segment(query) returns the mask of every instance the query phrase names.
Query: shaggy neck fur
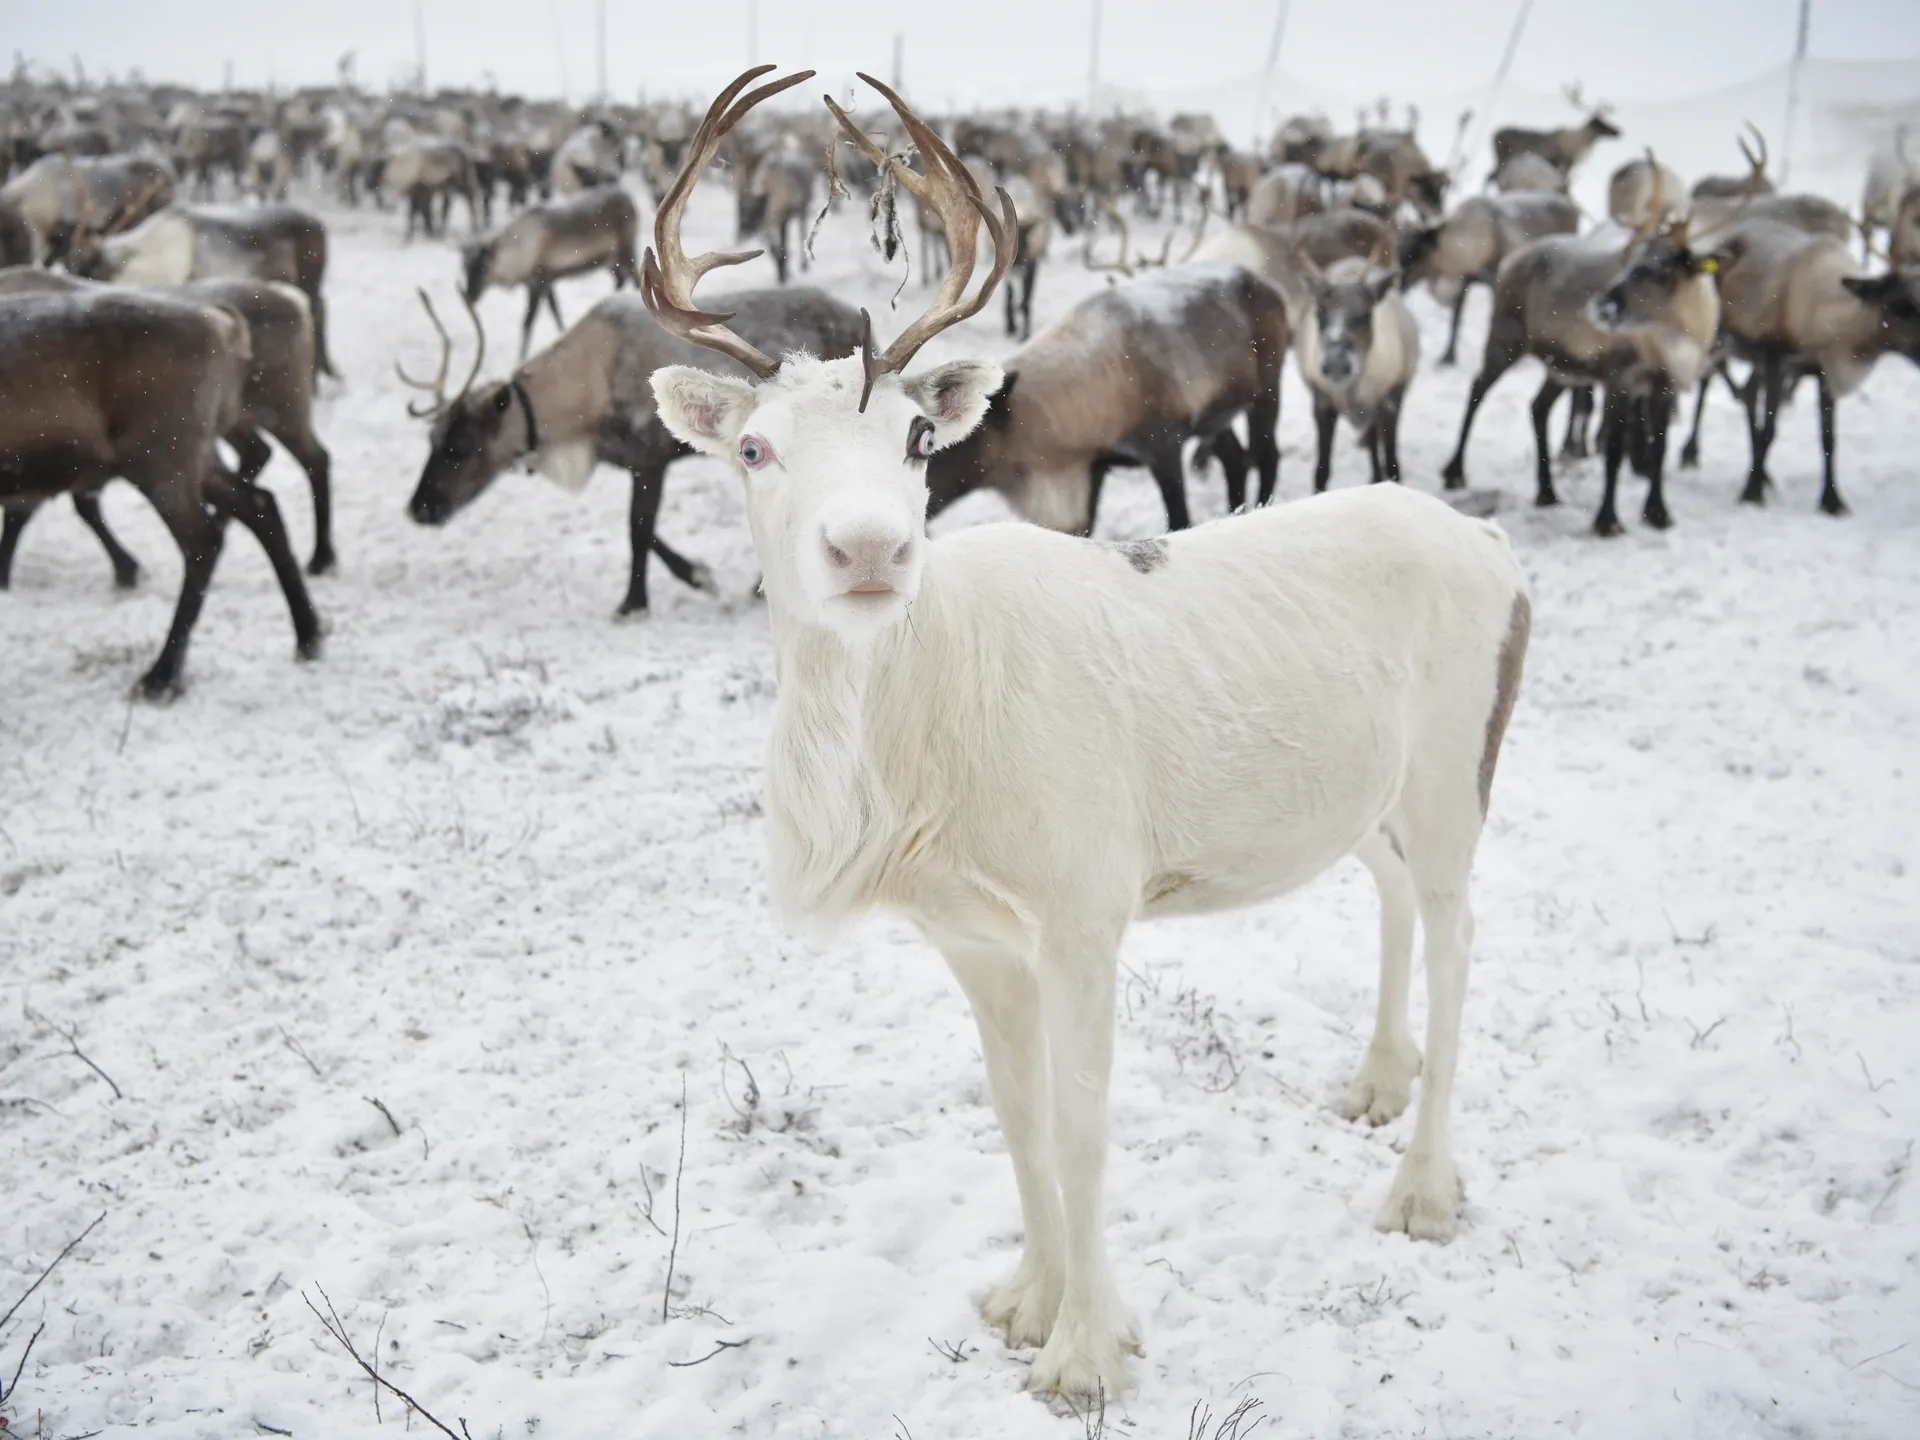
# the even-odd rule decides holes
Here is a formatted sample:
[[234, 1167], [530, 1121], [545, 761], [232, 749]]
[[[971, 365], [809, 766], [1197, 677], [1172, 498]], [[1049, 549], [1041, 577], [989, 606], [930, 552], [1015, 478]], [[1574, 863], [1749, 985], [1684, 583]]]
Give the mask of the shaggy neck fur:
[[[880, 904], [906, 902], [901, 871], [918, 825], [890, 792], [882, 776], [894, 733], [919, 728], [922, 741], [937, 721], [923, 701], [930, 688], [918, 678], [937, 668], [943, 651], [937, 548], [929, 558], [908, 618], [865, 640], [852, 640], [799, 616], [770, 582], [767, 594], [779, 690], [770, 739], [767, 792], [770, 833], [770, 883], [775, 904], [784, 916], [830, 929]], [[921, 812], [933, 808], [925, 776], [906, 802]], [[888, 696], [886, 706], [868, 703], [881, 690]]]

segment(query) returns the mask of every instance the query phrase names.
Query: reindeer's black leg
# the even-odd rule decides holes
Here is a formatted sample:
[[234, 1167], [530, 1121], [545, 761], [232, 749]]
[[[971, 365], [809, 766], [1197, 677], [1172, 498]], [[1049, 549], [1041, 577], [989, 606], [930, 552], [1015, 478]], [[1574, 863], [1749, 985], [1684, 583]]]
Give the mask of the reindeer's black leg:
[[1716, 365], [1704, 374], [1699, 383], [1690, 431], [1678, 458], [1678, 466], [1683, 469], [1698, 468], [1700, 441], [1705, 406], [1712, 381], [1716, 372], [1724, 373], [1723, 366]]
[[1461, 326], [1464, 307], [1470, 286], [1469, 282], [1463, 281], [1460, 290], [1452, 307], [1449, 335], [1447, 345], [1436, 363], [1442, 366], [1451, 366], [1456, 363], [1457, 343]]
[[1368, 454], [1371, 484], [1381, 484], [1384, 478], [1378, 423], [1377, 418], [1375, 423], [1369, 426], [1360, 439]]
[[1169, 531], [1185, 530], [1191, 524], [1186, 496], [1182, 443], [1177, 439], [1169, 444], [1156, 449], [1150, 470], [1162, 494], [1168, 517]]
[[1384, 465], [1385, 479], [1392, 483], [1400, 483], [1401, 477], [1398, 450], [1398, 429], [1401, 401], [1398, 396], [1384, 407], [1377, 422]]
[[187, 647], [223, 542], [224, 524], [210, 512], [198, 485], [181, 482], [179, 476], [166, 474], [138, 475], [129, 476], [154, 505], [181, 548], [183, 559], [182, 585], [169, 631], [158, 657], [140, 681], [140, 692], [151, 701], [166, 698], [177, 690]]
[[1625, 398], [1614, 387], [1608, 387], [1604, 393], [1602, 427], [1605, 487], [1601, 504], [1594, 521], [1594, 530], [1599, 536], [1612, 537], [1623, 532], [1617, 516], [1616, 496], [1619, 473], [1628, 436], [1629, 421]]
[[1316, 493], [1324, 492], [1330, 482], [1331, 459], [1339, 413], [1335, 408], [1316, 397], [1315, 406], [1316, 441], [1316, 460], [1313, 485]]
[[550, 281], [545, 288], [545, 298], [547, 307], [557, 328], [564, 333], [565, 323], [557, 302], [557, 289]]
[[11, 502], [0, 508], [4, 514], [4, 527], [0, 529], [0, 591], [9, 588], [12, 563], [24, 528], [37, 508], [37, 503]]
[[1779, 356], [1769, 353], [1759, 361], [1749, 382], [1751, 459], [1750, 476], [1740, 496], [1741, 503], [1763, 505], [1771, 482], [1766, 470], [1766, 464], [1775, 433], [1783, 386], [1783, 363]]
[[273, 448], [258, 431], [250, 425], [243, 423], [223, 437], [234, 450], [238, 462], [237, 477], [243, 484], [253, 484], [271, 461]]
[[1558, 503], [1549, 456], [1548, 427], [1552, 408], [1566, 388], [1548, 374], [1530, 407], [1536, 446], [1536, 506], [1552, 506]]
[[205, 501], [221, 514], [237, 520], [255, 536], [268, 556], [286, 600], [295, 632], [297, 653], [301, 659], [316, 659], [320, 652], [322, 628], [310, 600], [299, 565], [293, 557], [282, 519], [273, 495], [265, 489], [243, 483], [218, 468], [210, 474], [204, 488]]
[[1221, 465], [1225, 481], [1227, 504], [1230, 512], [1240, 510], [1245, 503], [1247, 464], [1247, 453], [1229, 424], [1212, 439], [1210, 447], [1212, 453]]
[[98, 490], [73, 492], [73, 504], [75, 511], [100, 542], [108, 557], [114, 573], [116, 587], [122, 589], [136, 588], [141, 570], [137, 560], [121, 546], [106, 524], [100, 506]]
[[1850, 512], [1838, 489], [1835, 475], [1836, 453], [1835, 407], [1836, 399], [1823, 370], [1818, 377], [1818, 394], [1820, 437], [1823, 465], [1823, 485], [1819, 506], [1824, 513], [1835, 516], [1844, 516]]
[[523, 320], [522, 335], [519, 358], [522, 363], [526, 361], [530, 348], [531, 336], [535, 325], [542, 300], [542, 285], [537, 282], [529, 282], [527, 289], [527, 305]]
[[617, 613], [621, 616], [646, 614], [649, 608], [646, 571], [648, 556], [653, 547], [655, 527], [662, 496], [666, 459], [655, 456], [631, 468], [632, 484], [629, 521], [631, 547], [629, 587]]
[[330, 455], [310, 429], [300, 432], [287, 427], [273, 432], [308, 476], [314, 504], [314, 549], [306, 568], [308, 574], [319, 575], [331, 571], [337, 563], [331, 537], [331, 500]]
[[1668, 432], [1675, 407], [1676, 397], [1669, 383], [1661, 379], [1643, 403], [1645, 420], [1644, 457], [1648, 490], [1642, 517], [1649, 526], [1663, 530], [1670, 528], [1672, 521], [1664, 497], [1664, 469]]
[[1032, 338], [1032, 311], [1040, 256], [1030, 255], [1023, 262], [1024, 279], [1021, 289], [1021, 327], [1020, 338], [1024, 341]]
[[1263, 505], [1270, 502], [1277, 486], [1280, 453], [1276, 436], [1281, 403], [1280, 366], [1284, 361], [1284, 352], [1272, 366], [1270, 375], [1264, 378], [1262, 389], [1256, 394], [1247, 410], [1248, 448], [1259, 477], [1258, 502]]
[[1497, 345], [1495, 336], [1490, 336], [1486, 355], [1481, 370], [1474, 380], [1463, 419], [1455, 452], [1442, 471], [1446, 489], [1463, 488], [1466, 483], [1464, 463], [1465, 452], [1474, 419], [1489, 390], [1521, 356], [1517, 349], [1509, 353], [1509, 347]]

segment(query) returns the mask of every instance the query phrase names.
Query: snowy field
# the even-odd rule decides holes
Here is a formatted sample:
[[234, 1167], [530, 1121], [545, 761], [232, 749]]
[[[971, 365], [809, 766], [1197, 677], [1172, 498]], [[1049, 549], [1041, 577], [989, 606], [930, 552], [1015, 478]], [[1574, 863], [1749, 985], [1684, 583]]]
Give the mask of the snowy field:
[[[64, 503], [35, 520], [0, 608], [0, 1296], [9, 1306], [73, 1236], [105, 1217], [0, 1333], [0, 1379], [45, 1322], [8, 1414], [11, 1434], [182, 1437], [375, 1435], [406, 1428], [302, 1303], [325, 1295], [384, 1374], [472, 1437], [1076, 1437], [1096, 1429], [1022, 1393], [1028, 1362], [983, 1327], [973, 1301], [1017, 1256], [1018, 1205], [966, 1005], [934, 951], [886, 919], [823, 946], [781, 932], [764, 901], [760, 773], [775, 684], [739, 495], [715, 462], [672, 470], [660, 533], [718, 572], [723, 597], [686, 591], [655, 566], [650, 620], [614, 623], [626, 571], [626, 477], [604, 471], [582, 497], [515, 473], [441, 531], [403, 515], [426, 449], [390, 365], [430, 368], [434, 345], [412, 287], [451, 298], [457, 265], [444, 242], [401, 243], [399, 215], [329, 210], [334, 355], [318, 421], [334, 457], [341, 570], [311, 587], [332, 631], [321, 663], [296, 665], [285, 611], [259, 547], [233, 531], [172, 707], [127, 703], [171, 615], [180, 562], [156, 520], [124, 485], [105, 509], [148, 573], [130, 596]], [[1182, 1440], [1198, 1403], [1219, 1416], [1254, 1398], [1271, 1436], [1899, 1437], [1920, 1434], [1920, 1050], [1920, 480], [1920, 374], [1891, 360], [1839, 412], [1847, 520], [1820, 517], [1811, 388], [1783, 422], [1770, 509], [1737, 507], [1746, 437], [1719, 394], [1701, 468], [1671, 483], [1677, 529], [1648, 532], [1630, 484], [1622, 540], [1591, 538], [1598, 462], [1571, 467], [1559, 511], [1532, 511], [1527, 368], [1485, 406], [1469, 464], [1475, 486], [1494, 489], [1534, 587], [1535, 637], [1477, 868], [1477, 948], [1454, 1125], [1469, 1194], [1459, 1238], [1439, 1248], [1371, 1228], [1413, 1113], [1376, 1132], [1331, 1112], [1366, 1042], [1376, 990], [1375, 903], [1357, 864], [1252, 912], [1139, 927], [1126, 939], [1108, 1227], [1118, 1275], [1147, 1335], [1137, 1390], [1108, 1407], [1107, 1434]], [[1421, 370], [1402, 429], [1409, 483], [1436, 490], [1486, 324], [1485, 292], [1469, 306], [1463, 370]], [[882, 316], [893, 284], [850, 206], [823, 230], [815, 279]], [[1164, 519], [1144, 471], [1108, 480], [1102, 534], [1149, 535]], [[1281, 496], [1309, 488], [1310, 412], [1289, 373]], [[1040, 277], [1043, 318], [1104, 283], [1061, 246]], [[267, 472], [304, 554], [312, 533], [305, 478], [283, 457]], [[995, 307], [925, 355], [1007, 352]], [[487, 299], [490, 370], [510, 363], [520, 301]], [[698, 194], [689, 239], [730, 240], [726, 190]], [[1224, 508], [1217, 472], [1190, 481], [1197, 516]], [[1360, 483], [1366, 463], [1343, 430], [1335, 483]], [[562, 290], [569, 320], [607, 288], [598, 276]], [[1005, 517], [979, 497], [935, 528]], [[1430, 356], [1444, 317], [1417, 297]], [[771, 283], [766, 260], [715, 283]]]

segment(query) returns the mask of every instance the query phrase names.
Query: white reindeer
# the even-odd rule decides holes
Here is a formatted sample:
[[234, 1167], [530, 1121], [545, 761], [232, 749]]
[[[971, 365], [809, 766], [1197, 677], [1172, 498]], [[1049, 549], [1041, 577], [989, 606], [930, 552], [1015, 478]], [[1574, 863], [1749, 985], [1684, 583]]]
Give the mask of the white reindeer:
[[[932, 307], [881, 355], [868, 323], [859, 359], [768, 358], [692, 302], [701, 275], [752, 255], [685, 256], [677, 233], [688, 195], [725, 133], [758, 102], [810, 77], [811, 71], [738, 95], [767, 65], [743, 74], [715, 100], [658, 215], [642, 291], [663, 326], [743, 362], [760, 384], [675, 365], [652, 376], [663, 421], [686, 444], [730, 463], [742, 481], [769, 608], [779, 686], [766, 777], [773, 897], [786, 914], [832, 924], [882, 906], [910, 916], [949, 962], [970, 1001], [1021, 1197], [1026, 1249], [1011, 1279], [986, 1294], [983, 1313], [1015, 1345], [1040, 1345], [1029, 1387], [1081, 1398], [1121, 1391], [1138, 1338], [1105, 1252], [1102, 1215], [1117, 948], [1133, 920], [1251, 905], [1298, 886], [1350, 854], [1369, 867], [1381, 895], [1382, 987], [1375, 1035], [1339, 1109], [1381, 1124], [1403, 1111], [1416, 1075], [1425, 1076], [1417, 1124], [1379, 1218], [1383, 1227], [1437, 1240], [1452, 1234], [1462, 1190], [1447, 1127], [1473, 923], [1466, 891], [1499, 747], [1519, 681], [1531, 610], [1522, 573], [1500, 530], [1394, 485], [1350, 490], [1117, 547], [1020, 524], [978, 526], [935, 541], [925, 535], [926, 458], [978, 425], [1003, 373], [988, 361], [954, 360], [907, 378], [902, 367], [931, 335], [979, 311], [1013, 259], [1014, 212], [1003, 191], [997, 217], [952, 152], [879, 81], [919, 149], [925, 176], [894, 159], [895, 175], [947, 228], [952, 267]], [[1415, 914], [1425, 924], [1430, 1000], [1425, 1067], [1407, 1024]], [[982, 217], [994, 242], [995, 265], [973, 300], [964, 300]]]

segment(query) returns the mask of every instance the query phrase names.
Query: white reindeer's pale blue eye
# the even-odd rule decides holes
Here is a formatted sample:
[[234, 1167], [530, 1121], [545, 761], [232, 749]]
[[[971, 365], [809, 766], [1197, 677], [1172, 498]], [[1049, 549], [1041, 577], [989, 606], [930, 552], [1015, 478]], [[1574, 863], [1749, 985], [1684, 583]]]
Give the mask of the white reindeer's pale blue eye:
[[773, 458], [772, 448], [765, 440], [755, 436], [746, 436], [740, 441], [739, 453], [744, 464], [750, 469], [760, 469]]

